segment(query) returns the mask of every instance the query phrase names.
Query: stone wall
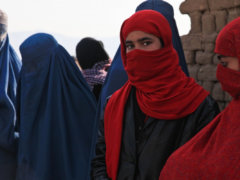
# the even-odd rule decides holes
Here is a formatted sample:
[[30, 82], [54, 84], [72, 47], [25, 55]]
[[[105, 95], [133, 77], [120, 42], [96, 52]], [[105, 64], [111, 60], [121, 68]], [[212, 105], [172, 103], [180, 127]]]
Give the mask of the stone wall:
[[240, 0], [186, 0], [180, 5], [180, 10], [182, 14], [189, 14], [191, 21], [191, 29], [189, 34], [181, 37], [184, 51], [190, 75], [192, 77], [201, 85], [208, 91], [210, 92], [214, 99], [216, 99], [221, 109], [225, 107], [231, 99], [230, 95], [225, 92], [223, 92], [219, 83], [216, 78], [216, 68], [218, 61], [217, 56], [214, 52], [215, 42], [217, 36], [219, 32], [227, 23], [236, 18], [240, 16]]

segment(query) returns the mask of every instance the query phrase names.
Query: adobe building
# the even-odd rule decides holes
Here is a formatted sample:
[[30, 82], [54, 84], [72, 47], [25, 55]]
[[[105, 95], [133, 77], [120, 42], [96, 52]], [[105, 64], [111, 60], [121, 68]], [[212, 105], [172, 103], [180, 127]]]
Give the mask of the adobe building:
[[192, 77], [201, 85], [210, 92], [214, 99], [216, 99], [221, 109], [225, 107], [231, 99], [230, 95], [222, 91], [221, 87], [216, 78], [216, 69], [218, 61], [217, 57], [214, 53], [215, 41], [217, 36], [219, 32], [227, 23], [236, 18], [240, 16], [240, 0], [185, 0], [180, 6], [180, 10], [182, 14], [189, 14], [191, 21], [191, 28], [190, 33], [181, 37], [184, 51], [190, 75]]

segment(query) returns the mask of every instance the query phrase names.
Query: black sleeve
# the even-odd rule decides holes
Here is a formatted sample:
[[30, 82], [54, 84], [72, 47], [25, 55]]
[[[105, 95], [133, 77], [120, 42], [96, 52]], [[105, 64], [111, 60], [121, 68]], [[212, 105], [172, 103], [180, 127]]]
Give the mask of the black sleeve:
[[210, 95], [205, 98], [205, 99], [194, 112], [186, 117], [186, 120], [183, 127], [183, 133], [180, 139], [176, 144], [177, 144], [176, 148], [177, 148], [184, 144], [188, 141], [194, 136], [203, 128], [214, 119], [214, 117], [218, 115], [220, 111], [217, 103]]
[[220, 110], [216, 101], [209, 95], [203, 102], [198, 109], [199, 113], [198, 125], [196, 129], [196, 133], [198, 132], [210, 122], [220, 113]]
[[103, 115], [100, 119], [99, 127], [98, 132], [96, 145], [95, 156], [92, 160], [91, 165], [91, 179], [94, 180], [110, 180], [107, 175], [105, 159], [105, 155], [106, 149], [104, 133], [104, 117]]

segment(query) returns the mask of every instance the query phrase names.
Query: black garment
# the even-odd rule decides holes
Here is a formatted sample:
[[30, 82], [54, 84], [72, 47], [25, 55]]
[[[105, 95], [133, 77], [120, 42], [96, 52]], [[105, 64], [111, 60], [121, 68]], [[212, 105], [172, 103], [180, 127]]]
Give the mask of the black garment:
[[95, 96], [97, 101], [98, 101], [100, 93], [101, 93], [102, 84], [95, 84], [93, 87], [92, 93], [93, 92]]
[[[183, 118], [175, 120], [161, 120], [148, 117], [146, 122], [143, 121], [146, 117], [141, 111], [137, 103], [134, 88], [131, 92], [126, 105], [123, 129], [121, 149], [117, 179], [122, 180], [154, 180], [159, 178], [160, 172], [171, 153], [190, 139], [201, 129], [205, 126], [219, 113], [219, 109], [217, 103], [209, 96], [202, 102], [195, 112]], [[105, 151], [106, 149], [104, 137], [104, 130], [103, 119], [99, 128], [98, 137], [96, 148], [96, 156], [92, 161], [92, 179], [99, 180], [107, 179], [105, 159]]]

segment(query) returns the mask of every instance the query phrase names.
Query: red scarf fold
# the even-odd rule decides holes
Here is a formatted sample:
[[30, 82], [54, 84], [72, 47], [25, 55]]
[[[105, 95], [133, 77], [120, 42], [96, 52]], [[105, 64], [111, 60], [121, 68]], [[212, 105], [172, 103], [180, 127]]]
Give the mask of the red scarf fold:
[[[117, 175], [120, 151], [121, 147], [122, 127], [125, 105], [132, 87], [135, 86], [136, 90], [136, 96], [140, 109], [147, 115], [159, 119], [170, 120], [182, 118], [194, 112], [206, 97], [209, 93], [196, 83], [193, 79], [186, 76], [179, 65], [179, 61], [177, 53], [172, 45], [171, 29], [166, 19], [158, 12], [151, 10], [144, 10], [136, 13], [124, 22], [121, 29], [121, 47], [123, 63], [129, 79], [127, 83], [119, 90], [112, 95], [106, 107], [104, 118], [105, 137], [106, 149], [106, 163], [108, 176], [112, 179], [115, 180]], [[139, 30], [150, 33], [162, 38], [164, 42], [164, 47], [161, 49], [153, 51], [134, 50], [126, 54], [125, 51], [125, 39], [129, 32], [136, 31], [134, 30]]]
[[[160, 180], [174, 180], [176, 179], [181, 180], [190, 179], [209, 180], [213, 179], [222, 180], [235, 180], [240, 179], [240, 71], [236, 71], [223, 66], [219, 63], [217, 70], [217, 77], [222, 86], [223, 90], [229, 93], [233, 98], [229, 105], [210, 123], [187, 143], [172, 154], [168, 160], [160, 176]], [[218, 35], [216, 42], [215, 52], [221, 55], [235, 57], [237, 57], [240, 65], [240, 18], [237, 18], [224, 27]]]

